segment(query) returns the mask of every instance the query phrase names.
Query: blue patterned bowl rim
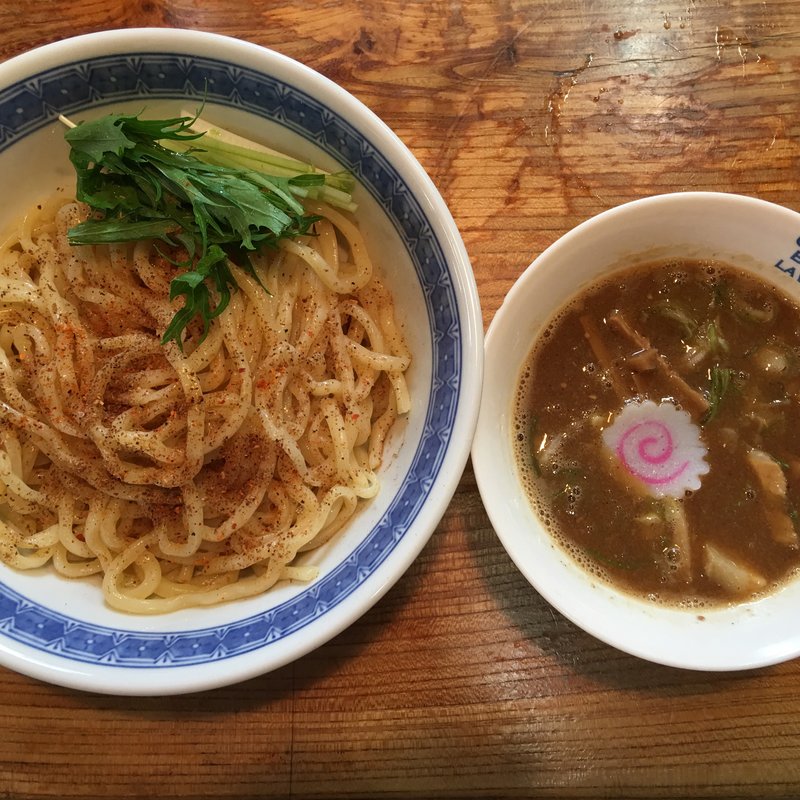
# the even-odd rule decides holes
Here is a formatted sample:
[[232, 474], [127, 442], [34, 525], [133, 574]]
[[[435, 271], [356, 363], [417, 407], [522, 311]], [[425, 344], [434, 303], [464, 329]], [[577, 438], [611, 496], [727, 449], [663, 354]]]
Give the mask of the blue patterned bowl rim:
[[[441, 474], [453, 437], [464, 388], [464, 334], [475, 328], [474, 309], [460, 297], [440, 238], [413, 190], [377, 145], [345, 117], [303, 88], [255, 69], [210, 57], [166, 50], [162, 52], [132, 52], [97, 55], [49, 67], [0, 90], [0, 152], [54, 121], [58, 114], [69, 114], [141, 96], [184, 100], [196, 98], [249, 112], [276, 122], [314, 143], [353, 173], [387, 214], [407, 249], [424, 293], [432, 347], [432, 377], [424, 429], [410, 468], [384, 516], [346, 558], [303, 592], [273, 608], [226, 625], [165, 633], [112, 628], [75, 618], [41, 605], [0, 582], [0, 634], [5, 650], [19, 643], [57, 661], [90, 664], [112, 669], [159, 671], [218, 662], [258, 651], [317, 623], [334, 608], [362, 589], [408, 534]], [[126, 693], [125, 687], [112, 676], [92, 685], [96, 690]], [[53, 676], [54, 682], [86, 688], [87, 681], [80, 675]], [[35, 670], [13, 657], [7, 665], [49, 679], [46, 668]], [[417, 553], [431, 532], [436, 519], [423, 539], [415, 545]], [[200, 688], [233, 681], [215, 679]], [[384, 592], [371, 587], [372, 602]], [[331, 637], [316, 635], [314, 646]], [[468, 443], [456, 473], [467, 459]], [[249, 667], [247, 675], [265, 671]], [[450, 496], [456, 486], [450, 477]], [[307, 648], [295, 647], [297, 656]], [[471, 435], [475, 420], [467, 424]], [[480, 363], [469, 368], [480, 371]]]

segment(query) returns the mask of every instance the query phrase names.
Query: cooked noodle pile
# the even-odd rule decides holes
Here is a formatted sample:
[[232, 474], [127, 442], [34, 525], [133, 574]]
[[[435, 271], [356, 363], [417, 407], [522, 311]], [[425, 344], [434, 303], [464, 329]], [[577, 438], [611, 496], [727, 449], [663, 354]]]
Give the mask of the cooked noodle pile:
[[175, 268], [152, 243], [73, 248], [64, 233], [86, 213], [74, 203], [33, 211], [0, 247], [0, 559], [15, 568], [32, 569], [49, 563], [59, 574], [74, 578], [100, 574], [106, 602], [117, 609], [138, 613], [157, 613], [256, 595], [283, 579], [311, 580], [315, 569], [291, 564], [297, 554], [324, 544], [353, 514], [360, 499], [374, 497], [385, 438], [395, 419], [410, 408], [404, 373], [411, 359], [394, 317], [391, 297], [375, 276], [360, 233], [349, 219], [331, 208], [310, 204], [307, 211], [324, 216], [313, 237], [283, 242], [278, 250], [256, 257], [256, 268], [267, 291], [245, 272], [232, 267], [239, 289], [201, 342], [201, 328], [191, 329], [182, 349], [159, 340], [177, 308], [167, 299]]

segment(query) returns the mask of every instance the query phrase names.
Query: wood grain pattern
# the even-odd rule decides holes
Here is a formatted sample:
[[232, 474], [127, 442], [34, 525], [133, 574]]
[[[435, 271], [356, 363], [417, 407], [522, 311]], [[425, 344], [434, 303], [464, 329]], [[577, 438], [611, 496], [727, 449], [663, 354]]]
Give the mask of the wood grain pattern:
[[[490, 527], [469, 467], [446, 515], [418, 561], [378, 605], [328, 645], [277, 672], [219, 691], [167, 699], [109, 698], [57, 689], [0, 669], [0, 798], [265, 797], [671, 797], [780, 798], [800, 794], [800, 662], [735, 674], [696, 674], [647, 664], [599, 643], [564, 619], [531, 590], [503, 551]], [[308, 64], [352, 92], [387, 122], [409, 146], [438, 185], [452, 211], [472, 259], [487, 325], [513, 282], [535, 256], [572, 226], [614, 205], [658, 192], [691, 189], [739, 191], [799, 209], [798, 164], [800, 157], [800, 6], [793, 0], [667, 0], [658, 4], [625, 0], [545, 0], [248, 2], [229, 0], [0, 2], [0, 59], [71, 34], [116, 27], [173, 26], [215, 31], [269, 46]]]

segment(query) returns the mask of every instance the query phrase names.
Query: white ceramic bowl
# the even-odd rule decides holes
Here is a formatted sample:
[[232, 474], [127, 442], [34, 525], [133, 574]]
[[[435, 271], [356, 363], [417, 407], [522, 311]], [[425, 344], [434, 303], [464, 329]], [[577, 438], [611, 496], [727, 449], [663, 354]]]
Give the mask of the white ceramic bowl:
[[479, 489], [494, 528], [517, 567], [546, 600], [583, 629], [620, 650], [663, 664], [701, 670], [734, 670], [774, 663], [800, 655], [800, 579], [760, 601], [712, 610], [692, 611], [658, 606], [617, 591], [583, 571], [544, 530], [518, 480], [512, 444], [512, 402], [521, 368], [537, 335], [547, 320], [589, 281], [616, 268], [672, 256], [714, 258], [755, 271], [800, 302], [800, 214], [757, 199], [718, 193], [679, 193], [636, 201], [605, 212], [575, 228], [542, 253], [519, 278], [493, 319], [486, 338], [486, 368], [480, 417], [471, 453]]
[[447, 507], [466, 462], [478, 412], [483, 356], [482, 322], [474, 278], [461, 238], [439, 193], [411, 153], [373, 113], [333, 82], [288, 58], [255, 45], [218, 35], [180, 30], [150, 29], [94, 33], [43, 47], [0, 64], [0, 169], [6, 189], [0, 209], [2, 226], [60, 183], [74, 187], [58, 113], [79, 119], [119, 110], [174, 116], [184, 108], [195, 109], [205, 97], [204, 118], [327, 168], [344, 168], [355, 174], [363, 230], [404, 321], [414, 360], [409, 376], [413, 407], [406, 423], [394, 432], [381, 474], [382, 490], [332, 542], [309, 557], [322, 568], [320, 578], [308, 586], [282, 585], [262, 596], [215, 607], [144, 618], [120, 614], [104, 606], [99, 586], [93, 581], [65, 581], [44, 570], [31, 575], [0, 567], [0, 662], [13, 669], [55, 683], [104, 693], [159, 694], [195, 691], [238, 681], [283, 665], [335, 636], [380, 598], [417, 556]]

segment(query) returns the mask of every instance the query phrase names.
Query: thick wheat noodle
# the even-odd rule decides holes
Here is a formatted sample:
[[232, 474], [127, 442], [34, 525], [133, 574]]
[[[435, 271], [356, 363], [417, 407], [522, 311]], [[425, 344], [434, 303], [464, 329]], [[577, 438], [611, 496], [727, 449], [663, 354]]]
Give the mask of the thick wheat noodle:
[[230, 266], [239, 288], [203, 339], [201, 326], [189, 327], [182, 348], [159, 340], [178, 307], [167, 298], [176, 267], [151, 243], [72, 248], [65, 232], [86, 213], [78, 204], [61, 201], [32, 210], [0, 245], [0, 559], [18, 570], [49, 566], [68, 579], [99, 575], [107, 604], [134, 613], [159, 613], [191, 606], [203, 606], [262, 593], [281, 580], [312, 580], [316, 568], [294, 562], [297, 554], [324, 545], [380, 487], [377, 475], [386, 438], [397, 416], [409, 409], [405, 373], [411, 361], [386, 289], [378, 282], [357, 225], [341, 213], [315, 203], [307, 211], [322, 217], [315, 236], [281, 243], [277, 251], [252, 256], [258, 279], [240, 267]]

